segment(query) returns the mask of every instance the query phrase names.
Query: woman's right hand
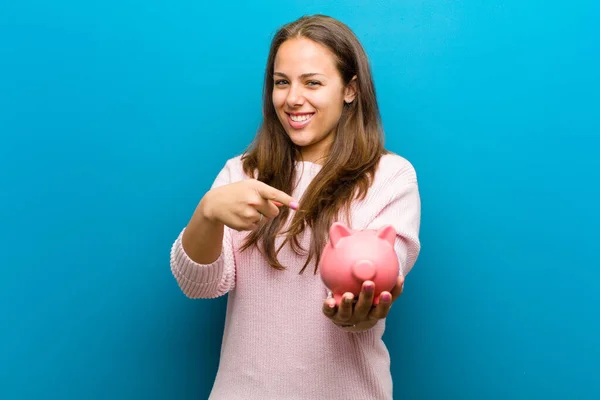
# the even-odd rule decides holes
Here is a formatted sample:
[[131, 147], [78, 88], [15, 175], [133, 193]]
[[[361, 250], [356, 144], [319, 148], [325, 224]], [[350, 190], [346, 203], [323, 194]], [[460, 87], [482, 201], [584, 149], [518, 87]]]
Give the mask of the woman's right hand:
[[249, 179], [229, 184], [210, 190], [203, 198], [200, 203], [200, 208], [204, 217], [211, 222], [219, 222], [237, 231], [254, 230], [262, 220], [262, 215], [267, 218], [276, 217], [279, 213], [279, 206], [287, 206], [293, 209], [298, 209], [298, 203], [289, 195], [283, 192], [255, 179]]

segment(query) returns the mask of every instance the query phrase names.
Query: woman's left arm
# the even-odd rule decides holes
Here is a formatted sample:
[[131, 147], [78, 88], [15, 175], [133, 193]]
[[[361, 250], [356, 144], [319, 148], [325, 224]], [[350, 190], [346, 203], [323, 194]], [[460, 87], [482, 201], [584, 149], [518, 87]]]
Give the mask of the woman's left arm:
[[400, 272], [395, 287], [389, 292], [382, 292], [380, 296], [380, 302], [377, 306], [373, 306], [373, 282], [369, 281], [364, 282], [361, 292], [355, 302], [352, 293], [346, 293], [340, 305], [336, 307], [334, 299], [327, 299], [323, 304], [323, 313], [337, 325], [348, 331], [363, 331], [372, 328], [379, 320], [387, 317], [390, 307], [400, 296], [403, 290], [405, 277], [415, 264], [420, 251], [419, 232], [420, 228], [421, 208], [420, 196], [415, 171], [411, 164], [406, 161], [402, 166], [396, 169], [372, 188], [373, 190], [369, 195], [371, 203], [376, 209], [374, 216], [365, 228], [377, 230], [385, 225], [392, 225], [396, 233], [394, 248], [397, 255], [400, 267]]

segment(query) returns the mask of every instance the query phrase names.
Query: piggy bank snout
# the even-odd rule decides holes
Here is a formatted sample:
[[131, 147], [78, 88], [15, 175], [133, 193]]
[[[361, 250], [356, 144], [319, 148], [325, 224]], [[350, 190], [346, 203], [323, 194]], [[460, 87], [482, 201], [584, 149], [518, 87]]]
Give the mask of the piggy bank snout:
[[374, 264], [368, 260], [361, 260], [352, 265], [352, 272], [353, 276], [362, 281], [371, 280], [375, 277], [376, 273], [376, 269]]

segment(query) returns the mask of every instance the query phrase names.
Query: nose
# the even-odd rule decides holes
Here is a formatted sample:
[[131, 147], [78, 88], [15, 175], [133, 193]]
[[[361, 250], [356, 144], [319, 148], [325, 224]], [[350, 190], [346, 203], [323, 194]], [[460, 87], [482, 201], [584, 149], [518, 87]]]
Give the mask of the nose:
[[297, 107], [303, 105], [304, 101], [304, 98], [303, 93], [301, 88], [296, 85], [291, 84], [286, 98], [286, 102], [288, 106], [288, 107], [292, 108]]
[[375, 277], [376, 273], [376, 269], [374, 263], [368, 260], [360, 260], [353, 265], [352, 270], [352, 274], [358, 279], [362, 281], [371, 280]]

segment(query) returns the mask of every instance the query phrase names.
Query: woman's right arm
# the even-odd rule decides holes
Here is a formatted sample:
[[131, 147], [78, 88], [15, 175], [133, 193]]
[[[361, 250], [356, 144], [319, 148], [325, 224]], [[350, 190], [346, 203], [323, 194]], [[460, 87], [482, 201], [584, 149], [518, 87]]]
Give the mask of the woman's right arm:
[[[235, 267], [231, 230], [220, 222], [210, 218], [207, 214], [206, 205], [208, 192], [199, 203], [191, 219], [172, 245], [170, 257], [171, 270], [180, 288], [187, 297], [194, 298], [216, 298], [229, 292], [235, 285]], [[218, 175], [213, 184], [211, 190], [232, 182], [229, 161]]]
[[210, 191], [201, 200], [188, 224], [171, 247], [171, 270], [183, 292], [190, 298], [213, 298], [226, 294], [234, 287], [236, 268], [232, 240], [232, 230], [245, 231], [256, 229], [263, 218], [273, 218], [279, 214], [279, 208], [284, 206], [297, 209], [298, 205], [291, 196], [255, 179], [232, 179], [233, 163], [240, 160], [231, 159], [218, 176]]

